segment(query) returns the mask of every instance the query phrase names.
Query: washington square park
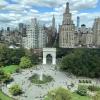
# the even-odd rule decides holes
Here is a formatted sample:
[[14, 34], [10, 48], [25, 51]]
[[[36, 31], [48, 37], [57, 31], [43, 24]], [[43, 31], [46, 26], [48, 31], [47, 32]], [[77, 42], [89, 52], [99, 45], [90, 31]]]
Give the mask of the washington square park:
[[0, 0], [0, 100], [100, 100], [100, 0]]
[[43, 48], [43, 50], [39, 55], [35, 53], [34, 53], [32, 49], [28, 50], [23, 48], [17, 49], [12, 49], [3, 44], [0, 44], [0, 100], [100, 100], [100, 53], [100, 49], [83, 49], [79, 48], [75, 49], [70, 49], [50, 48]]

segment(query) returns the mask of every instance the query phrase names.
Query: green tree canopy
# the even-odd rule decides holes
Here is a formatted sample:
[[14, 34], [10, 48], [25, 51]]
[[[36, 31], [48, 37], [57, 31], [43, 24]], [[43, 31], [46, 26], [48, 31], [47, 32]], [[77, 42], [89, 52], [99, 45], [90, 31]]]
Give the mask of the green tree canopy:
[[19, 66], [22, 68], [28, 68], [32, 67], [32, 63], [30, 59], [29, 58], [24, 56], [23, 58], [22, 56]]
[[33, 49], [29, 49], [31, 50], [26, 50], [25, 52], [26, 54], [25, 55], [30, 58], [30, 59], [33, 65], [34, 64], [38, 64], [39, 62], [39, 56], [35, 54]]
[[95, 78], [93, 77], [100, 77], [100, 60], [99, 62], [100, 58], [100, 49], [75, 49], [74, 52], [73, 52], [69, 54], [64, 57], [63, 58], [60, 66], [62, 70], [64, 70], [68, 72], [70, 72], [78, 76], [83, 76]]
[[0, 44], [0, 67], [3, 66], [5, 66], [13, 64], [19, 64], [20, 60], [21, 57], [25, 56], [25, 50], [23, 48], [17, 49], [12, 49], [8, 48], [5, 44]]

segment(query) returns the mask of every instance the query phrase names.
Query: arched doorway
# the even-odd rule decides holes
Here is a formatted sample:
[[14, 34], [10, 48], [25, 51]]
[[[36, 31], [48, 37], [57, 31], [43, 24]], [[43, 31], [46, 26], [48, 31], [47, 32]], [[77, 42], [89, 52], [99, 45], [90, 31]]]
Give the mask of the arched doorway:
[[47, 64], [52, 64], [52, 56], [53, 55], [49, 54], [46, 56], [46, 60]]
[[56, 63], [56, 48], [43, 48], [43, 64], [46, 64], [51, 62], [54, 66]]

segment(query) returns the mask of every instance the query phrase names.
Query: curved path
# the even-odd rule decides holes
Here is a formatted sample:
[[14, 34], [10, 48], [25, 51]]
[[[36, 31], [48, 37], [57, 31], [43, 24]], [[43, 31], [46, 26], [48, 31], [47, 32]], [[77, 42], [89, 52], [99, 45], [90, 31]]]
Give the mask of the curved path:
[[[11, 85], [16, 83], [20, 85], [22, 88], [24, 92], [21, 96], [13, 97], [19, 100], [43, 100], [44, 97], [48, 92], [49, 91], [58, 87], [63, 87], [67, 88], [69, 84], [70, 86], [71, 82], [75, 83], [76, 82], [75, 78], [70, 76], [71, 75], [66, 75], [65, 73], [58, 70], [55, 70], [55, 67], [51, 65], [38, 65], [36, 69], [33, 68], [24, 70], [19, 74], [14, 73], [12, 76], [14, 78], [14, 82], [13, 82], [6, 87], [4, 85], [3, 90], [6, 94], [10, 95], [8, 91], [8, 89]], [[40, 74], [42, 70], [43, 74], [51, 75], [54, 79], [54, 81], [50, 82], [50, 83], [39, 86], [40, 85], [34, 85], [34, 84], [30, 82], [29, 77], [30, 77], [35, 73], [36, 73]], [[73, 89], [76, 89], [78, 87], [76, 85], [76, 88], [74, 87]]]

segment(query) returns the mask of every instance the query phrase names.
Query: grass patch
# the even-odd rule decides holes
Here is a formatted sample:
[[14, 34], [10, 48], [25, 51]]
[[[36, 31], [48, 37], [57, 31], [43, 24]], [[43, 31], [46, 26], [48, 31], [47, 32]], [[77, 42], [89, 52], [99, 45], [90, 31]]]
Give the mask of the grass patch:
[[6, 95], [1, 91], [0, 92], [0, 100], [15, 100], [11, 98]]
[[10, 73], [11, 74], [17, 71], [15, 70], [18, 69], [18, 65], [11, 65], [9, 66], [8, 66], [0, 68], [0, 70], [3, 70], [4, 72], [5, 73]]
[[91, 100], [91, 97], [87, 96], [81, 96], [76, 93], [73, 93], [72, 96], [72, 100]]

